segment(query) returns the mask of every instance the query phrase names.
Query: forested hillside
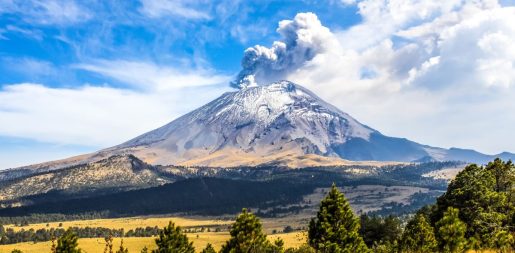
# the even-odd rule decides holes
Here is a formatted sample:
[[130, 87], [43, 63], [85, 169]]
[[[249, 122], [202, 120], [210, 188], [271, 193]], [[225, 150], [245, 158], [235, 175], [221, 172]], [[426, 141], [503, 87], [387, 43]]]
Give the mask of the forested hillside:
[[[296, 248], [285, 248], [282, 240], [269, 241], [263, 230], [260, 219], [246, 209], [239, 214], [229, 230], [230, 237], [221, 247], [219, 252], [286, 253], [300, 253], [313, 252], [336, 253], [350, 252], [363, 253], [373, 252], [386, 253], [396, 253], [465, 252], [469, 250], [480, 251], [511, 252], [515, 249], [515, 167], [512, 162], [507, 162], [497, 159], [483, 167], [473, 164], [466, 167], [449, 185], [445, 194], [438, 198], [437, 202], [420, 209], [414, 214], [407, 217], [406, 224], [400, 219], [392, 216], [383, 217], [363, 215], [359, 218], [354, 214], [346, 197], [334, 184], [320, 204], [318, 212], [307, 225], [307, 240], [303, 246]], [[87, 230], [76, 228], [66, 230], [48, 231], [43, 229], [32, 235], [35, 241], [56, 236], [60, 236], [48, 252], [79, 252], [78, 236], [96, 236], [92, 233], [105, 236], [106, 250], [112, 249], [112, 235], [121, 235], [124, 231], [110, 231], [99, 228]], [[195, 252], [195, 248], [181, 228], [171, 222], [168, 226], [162, 229], [152, 228], [140, 229], [146, 236], [157, 235], [153, 252]], [[2, 229], [2, 242], [6, 243], [27, 234], [8, 234]], [[202, 252], [216, 252], [215, 248], [208, 243]], [[130, 249], [124, 247], [122, 241], [117, 252], [129, 253]], [[199, 179], [208, 188], [212, 182], [205, 179]], [[142, 252], [149, 252], [146, 246]], [[113, 233], [106, 237], [105, 232]], [[254, 185], [250, 187], [258, 187], [263, 185]], [[133, 236], [132, 232], [125, 236]]]

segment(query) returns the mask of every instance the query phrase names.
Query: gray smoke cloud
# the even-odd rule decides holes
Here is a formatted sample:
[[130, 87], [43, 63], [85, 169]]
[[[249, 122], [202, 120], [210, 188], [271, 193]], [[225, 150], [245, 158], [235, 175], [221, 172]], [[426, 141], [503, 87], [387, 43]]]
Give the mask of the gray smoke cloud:
[[246, 87], [264, 84], [282, 79], [295, 70], [314, 58], [317, 54], [322, 53], [329, 49], [333, 36], [329, 29], [323, 26], [315, 14], [310, 13], [298, 13], [293, 20], [286, 20], [280, 21], [277, 31], [281, 36], [281, 40], [273, 42], [272, 46], [269, 48], [259, 45], [246, 49], [241, 63], [242, 69], [235, 80], [231, 84], [232, 87], [241, 89]]

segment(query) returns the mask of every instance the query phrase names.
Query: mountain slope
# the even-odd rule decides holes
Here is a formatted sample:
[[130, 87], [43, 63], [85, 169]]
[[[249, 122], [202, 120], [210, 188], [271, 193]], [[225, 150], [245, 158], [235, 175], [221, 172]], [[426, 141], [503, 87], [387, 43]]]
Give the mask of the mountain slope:
[[30, 166], [0, 174], [0, 179], [6, 179], [29, 174], [32, 169], [44, 171], [97, 161], [116, 155], [133, 155], [147, 163], [154, 165], [172, 165], [229, 167], [243, 165], [276, 164], [296, 167], [349, 164], [353, 161], [393, 161], [400, 162], [456, 160], [479, 163], [484, 163], [498, 156], [507, 159], [515, 159], [515, 154], [505, 153], [493, 156], [482, 154], [473, 150], [457, 149], [446, 149], [427, 146], [402, 138], [389, 137], [363, 124], [337, 108], [327, 103], [305, 88], [287, 81], [282, 81], [265, 86], [249, 87], [238, 91], [226, 93], [213, 101], [159, 128], [139, 136], [120, 145], [91, 154], [71, 158], [59, 161]]
[[[162, 127], [142, 135], [120, 145], [100, 152], [108, 155], [130, 153], [152, 164], [167, 164], [225, 166], [252, 165], [280, 161], [286, 157], [294, 157], [294, 161], [308, 154], [312, 157], [326, 157], [317, 159], [336, 164], [345, 163], [345, 160], [358, 161], [387, 161], [410, 162], [422, 160], [456, 160], [483, 163], [495, 157], [470, 150], [453, 149], [449, 150], [427, 146], [406, 139], [389, 137], [363, 124], [337, 108], [327, 103], [305, 88], [287, 81], [282, 81], [265, 86], [251, 87], [239, 91], [226, 93], [217, 99], [198, 109]], [[504, 158], [515, 158], [513, 154], [505, 153]], [[312, 158], [307, 164], [316, 164]]]
[[[352, 137], [367, 139], [374, 130], [361, 124], [347, 114], [324, 102], [306, 89], [288, 82], [282, 82], [267, 86], [253, 87], [237, 92], [227, 93], [210, 103], [160, 128], [140, 136], [113, 148], [101, 152], [110, 154], [131, 153], [152, 164], [192, 164], [189, 161], [212, 156], [214, 160], [228, 160], [235, 156], [244, 164], [252, 164], [257, 162], [245, 162], [262, 159], [275, 154], [292, 155], [314, 154], [332, 157], [340, 157], [330, 146], [336, 143], [342, 143]], [[199, 165], [210, 165], [211, 159], [204, 159]]]
[[162, 177], [158, 170], [152, 167], [131, 155], [114, 156], [92, 163], [81, 165], [72, 166], [67, 168], [41, 172], [27, 176], [23, 176], [8, 180], [4, 180], [0, 182], [0, 202], [12, 204], [8, 202], [20, 197], [47, 193], [51, 191], [59, 191], [66, 194], [77, 195], [89, 194], [93, 192], [112, 192], [143, 188], [165, 184], [174, 181], [167, 177]]

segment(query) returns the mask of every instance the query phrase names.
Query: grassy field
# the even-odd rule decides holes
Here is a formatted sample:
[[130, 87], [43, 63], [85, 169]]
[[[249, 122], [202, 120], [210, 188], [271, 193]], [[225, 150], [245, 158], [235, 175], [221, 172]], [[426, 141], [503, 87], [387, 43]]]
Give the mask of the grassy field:
[[168, 225], [169, 221], [173, 221], [178, 226], [184, 227], [195, 226], [224, 225], [229, 225], [233, 222], [230, 220], [220, 220], [205, 218], [193, 218], [171, 217], [154, 217], [146, 216], [144, 217], [132, 217], [126, 218], [104, 219], [84, 220], [57, 222], [31, 224], [27, 226], [20, 227], [11, 225], [6, 225], [5, 228], [12, 228], [16, 231], [23, 229], [27, 230], [30, 229], [35, 229], [35, 230], [43, 228], [59, 228], [59, 224], [62, 223], [62, 228], [75, 227], [101, 227], [113, 229], [118, 229], [122, 228], [126, 231], [140, 227], [145, 227], [149, 226], [152, 227], [157, 226], [161, 228]]
[[[169, 216], [157, 217], [145, 216], [143, 217], [138, 217], [107, 219], [84, 220], [46, 223], [32, 224], [21, 227], [10, 225], [4, 226], [7, 228], [12, 228], [17, 231], [22, 229], [29, 230], [27, 229], [56, 228], [60, 228], [59, 224], [62, 223], [61, 228], [76, 227], [101, 227], [113, 229], [118, 229], [122, 228], [126, 231], [139, 227], [156, 226], [161, 228], [167, 225], [169, 221], [173, 221], [177, 225], [183, 227], [196, 227], [218, 225], [225, 225], [229, 226], [234, 221], [229, 219], [225, 220], [206, 217], [193, 217], [185, 218], [181, 217]], [[273, 242], [278, 237], [282, 238], [285, 242], [285, 247], [297, 247], [306, 242], [306, 236], [305, 232], [282, 233], [278, 234], [271, 234], [272, 230], [280, 231], [290, 220], [263, 219], [263, 223], [265, 232], [269, 233], [268, 239]], [[219, 249], [224, 242], [229, 238], [229, 232], [201, 232], [197, 233], [187, 233], [188, 237], [193, 241], [195, 247], [199, 251], [205, 247], [207, 243], [211, 243], [215, 248]], [[19, 249], [26, 253], [44, 253], [50, 251], [51, 242], [41, 242], [37, 243], [28, 242], [8, 245], [0, 245], [0, 253], [8, 253], [15, 249]], [[124, 239], [124, 245], [132, 252], [139, 253], [144, 246], [151, 249], [155, 246], [154, 238], [146, 237], [129, 237]], [[103, 252], [105, 243], [103, 238], [83, 238], [79, 239], [79, 247], [88, 253]], [[114, 238], [114, 249], [119, 247], [121, 238]]]
[[[167, 225], [170, 220], [183, 227], [195, 227], [217, 225], [228, 225], [232, 224], [233, 220], [227, 219], [217, 219], [206, 217], [187, 217], [189, 218], [170, 216], [165, 217], [147, 216], [142, 217], [119, 218], [113, 219], [100, 219], [62, 222], [62, 228], [75, 227], [102, 227], [114, 229], [118, 229], [122, 228], [126, 231], [139, 227], [154, 226], [163, 227]], [[268, 234], [268, 239], [272, 242], [278, 237], [284, 240], [286, 248], [291, 247], [297, 247], [305, 243], [307, 236], [305, 231], [298, 231], [290, 233], [284, 233], [272, 234], [273, 230], [280, 231], [286, 225], [291, 225], [297, 227], [308, 223], [308, 221], [304, 215], [297, 216], [293, 215], [289, 217], [269, 219], [262, 219], [264, 230]], [[218, 250], [229, 238], [229, 234], [226, 230], [225, 232], [210, 232], [186, 233], [199, 253], [209, 242]], [[51, 242], [40, 242], [38, 243], [26, 242], [16, 244], [4, 245], [0, 245], [0, 253], [9, 253], [14, 249], [22, 250], [23, 253], [43, 253], [50, 252]], [[128, 248], [131, 253], [139, 253], [144, 246], [151, 250], [155, 248], [155, 238], [149, 237], [129, 237], [124, 239], [124, 246]], [[79, 241], [79, 247], [86, 253], [100, 253], [104, 252], [105, 243], [103, 238], [81, 238]], [[23, 229], [58, 228], [60, 222], [54, 222], [50, 223], [30, 224], [29, 226], [19, 227], [8, 225], [4, 226], [18, 230]], [[120, 245], [121, 238], [114, 238], [114, 251], [116, 251]], [[482, 251], [488, 253], [493, 251]]]
[[[204, 248], [207, 243], [211, 243], [218, 250], [229, 237], [229, 233], [198, 233], [196, 234], [188, 234], [189, 238], [193, 241], [195, 247], [198, 253]], [[23, 253], [45, 253], [50, 252], [51, 242], [41, 242], [39, 243], [21, 243], [9, 245], [0, 245], [0, 253], [8, 253], [15, 249], [22, 250]], [[150, 250], [155, 248], [154, 238], [142, 237], [134, 237], [130, 238], [124, 238], [124, 246], [128, 248], [130, 253], [139, 253], [143, 247], [147, 247]], [[278, 237], [282, 238], [285, 242], [285, 247], [297, 247], [306, 242], [306, 232], [295, 232], [293, 233], [268, 235], [268, 239], [273, 242]], [[103, 253], [105, 245], [103, 238], [84, 238], [79, 240], [79, 245], [84, 253]], [[121, 238], [114, 238], [114, 245], [113, 250], [116, 251], [120, 244]], [[495, 251], [482, 251], [482, 253], [494, 253]], [[476, 253], [473, 251], [468, 251], [468, 253]]]
[[[211, 243], [216, 249], [220, 249], [223, 243], [229, 238], [229, 234], [226, 232], [214, 233], [216, 232], [207, 232], [203, 233], [194, 233], [187, 234], [191, 241], [193, 241], [195, 247], [199, 252], [205, 247], [207, 243]], [[46, 242], [34, 243], [31, 242], [27, 243], [22, 243], [7, 245], [0, 245], [0, 253], [9, 253], [14, 249], [18, 249], [25, 253], [41, 253], [50, 252], [51, 244], [50, 242]], [[128, 238], [124, 238], [124, 246], [128, 248], [130, 253], [131, 252], [139, 253], [144, 246], [150, 249], [155, 248], [154, 238], [146, 237], [130, 237]], [[273, 242], [278, 237], [282, 238], [285, 242], [285, 247], [297, 247], [306, 242], [306, 236], [304, 232], [296, 232], [292, 233], [268, 235], [268, 239]], [[102, 253], [105, 246], [104, 238], [83, 238], [79, 240], [79, 246], [85, 253]], [[121, 238], [114, 238], [114, 249], [118, 248], [120, 244]]]

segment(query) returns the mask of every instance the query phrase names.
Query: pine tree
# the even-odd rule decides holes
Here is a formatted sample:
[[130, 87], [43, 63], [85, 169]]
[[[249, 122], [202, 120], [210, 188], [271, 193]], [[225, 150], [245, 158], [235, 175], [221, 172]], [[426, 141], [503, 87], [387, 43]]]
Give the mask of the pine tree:
[[257, 217], [253, 214], [247, 211], [247, 209], [243, 209], [241, 214], [239, 214], [234, 224], [232, 225], [230, 233], [231, 237], [222, 247], [220, 252], [225, 253], [260, 253], [265, 251], [270, 248], [270, 243], [267, 241], [266, 236], [263, 232], [261, 223]]
[[344, 195], [337, 188], [334, 183], [329, 193], [321, 203], [319, 211], [316, 218], [312, 219], [309, 225], [308, 238], [309, 244], [318, 251], [325, 252], [351, 252], [353, 253], [368, 252], [368, 249], [359, 233], [360, 225], [359, 219], [355, 216], [349, 204]]
[[515, 248], [515, 242], [513, 237], [509, 232], [505, 231], [498, 231], [495, 235], [495, 243], [494, 247], [499, 250], [497, 251], [502, 253], [509, 252], [513, 252], [509, 249], [511, 248], [511, 249]]
[[312, 247], [307, 244], [304, 244], [297, 248], [289, 248], [285, 250], [285, 253], [315, 253], [315, 251]]
[[171, 222], [170, 221], [169, 225], [159, 232], [159, 237], [155, 240], [158, 248], [152, 251], [152, 253], [194, 253], [193, 243], [189, 241], [186, 235], [181, 231], [180, 227], [175, 227], [175, 223]]
[[105, 240], [105, 244], [104, 253], [113, 253], [113, 239], [112, 235], [110, 235], [104, 238]]
[[508, 197], [506, 192], [499, 192], [495, 189], [502, 189], [506, 186], [502, 175], [494, 175], [504, 170], [496, 169], [500, 162], [488, 164], [489, 169], [472, 164], [461, 171], [449, 185], [445, 194], [438, 198], [437, 203], [437, 208], [432, 216], [432, 224], [436, 224], [443, 216], [448, 207], [458, 208], [461, 221], [465, 222], [467, 229], [464, 237], [470, 238], [477, 234], [480, 235], [480, 243], [482, 247], [495, 247], [495, 232], [503, 229], [504, 224], [508, 223], [508, 212], [504, 211], [511, 207], [508, 201]]
[[123, 246], [123, 238], [121, 241], [120, 248], [115, 252], [118, 253], [128, 253], [128, 249]]
[[437, 233], [440, 245], [441, 250], [446, 253], [463, 252], [465, 248], [466, 244], [465, 234], [466, 230], [466, 224], [459, 219], [459, 210], [450, 206], [445, 213], [442, 219], [436, 223]]
[[370, 216], [363, 214], [360, 218], [360, 234], [363, 238], [366, 245], [371, 249], [384, 244], [388, 246], [392, 245], [399, 241], [400, 237], [402, 233], [402, 224], [399, 218], [392, 216], [388, 216], [384, 218], [377, 216]]
[[274, 253], [280, 253], [284, 252], [284, 240], [278, 237], [274, 242], [271, 248], [271, 251]]
[[213, 248], [212, 244], [208, 243], [205, 248], [200, 252], [203, 253], [216, 253], [215, 249]]
[[434, 231], [433, 229], [427, 221], [424, 215], [420, 213], [418, 213], [409, 221], [406, 227], [402, 236], [400, 248], [401, 248], [403, 252], [426, 253], [430, 253], [434, 252], [437, 247], [437, 242], [435, 238]]
[[78, 246], [78, 239], [77, 235], [74, 234], [71, 229], [68, 229], [58, 240], [57, 242], [56, 253], [82, 253], [81, 249], [77, 248]]
[[51, 238], [51, 253], [56, 253], [56, 249], [55, 238], [53, 235]]

